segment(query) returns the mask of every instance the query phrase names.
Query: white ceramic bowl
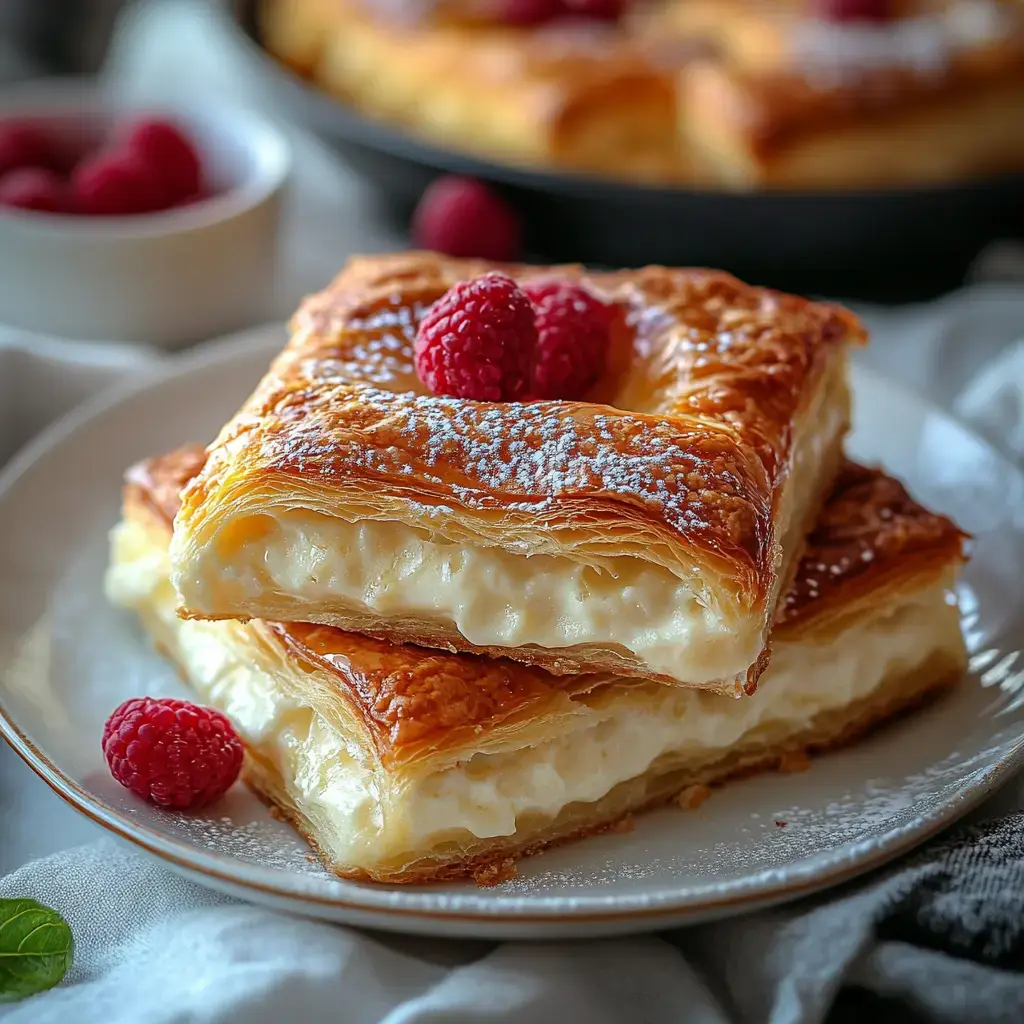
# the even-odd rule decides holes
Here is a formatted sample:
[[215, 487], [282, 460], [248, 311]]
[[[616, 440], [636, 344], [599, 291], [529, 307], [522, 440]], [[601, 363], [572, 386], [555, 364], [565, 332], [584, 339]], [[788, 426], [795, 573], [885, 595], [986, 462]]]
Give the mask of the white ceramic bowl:
[[274, 291], [280, 202], [290, 166], [289, 147], [283, 135], [265, 121], [245, 111], [214, 105], [202, 108], [135, 107], [89, 83], [68, 81], [37, 83], [0, 94], [0, 121], [25, 118], [42, 124], [77, 149], [99, 142], [116, 122], [152, 114], [167, 115], [185, 127], [200, 148], [210, 198], [188, 206], [146, 215], [104, 218], [63, 216], [0, 208], [0, 322], [70, 338], [135, 341], [168, 348], [178, 347], [266, 319]]

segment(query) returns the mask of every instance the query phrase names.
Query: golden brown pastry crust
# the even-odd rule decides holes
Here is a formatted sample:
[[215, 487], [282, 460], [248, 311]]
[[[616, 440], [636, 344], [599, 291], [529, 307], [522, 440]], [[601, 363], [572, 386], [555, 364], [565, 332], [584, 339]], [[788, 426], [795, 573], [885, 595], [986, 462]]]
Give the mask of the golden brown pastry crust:
[[[390, 769], [443, 748], [456, 749], [483, 733], [569, 707], [569, 699], [610, 684], [608, 675], [557, 676], [512, 662], [436, 652], [408, 645], [396, 645], [319, 625], [264, 623], [256, 625], [268, 642], [280, 644], [292, 657], [316, 666], [333, 679], [353, 718], [359, 720], [381, 764]], [[819, 519], [785, 600], [781, 602], [773, 639], [797, 642], [805, 638], [828, 642], [850, 618], [864, 616], [866, 606], [881, 607], [886, 598], [927, 585], [963, 561], [965, 536], [951, 520], [930, 512], [912, 500], [902, 485], [882, 472], [848, 463], [841, 473]], [[134, 466], [127, 475], [124, 498], [125, 518], [142, 522], [167, 539], [181, 489], [201, 468], [205, 454], [197, 445]]]
[[[264, 0], [264, 36], [268, 51], [363, 111], [446, 145], [514, 163], [559, 167], [613, 177], [697, 186], [834, 188], [948, 181], [1024, 168], [1024, 145], [1017, 130], [1024, 96], [1024, 16], [1016, 0], [997, 0], [1006, 22], [1005, 30], [953, 46], [938, 63], [926, 45], [920, 66], [872, 63], [834, 78], [835, 64], [827, 55], [815, 65], [795, 40], [808, 20], [805, 4], [763, 0], [673, 0], [645, 6], [618, 26], [515, 28], [491, 25], [487, 4], [470, 0], [411, 3], [412, 17], [382, 15], [353, 0]], [[965, 0], [903, 0], [896, 9], [899, 20], [937, 14]], [[899, 33], [903, 20], [881, 28]]]
[[671, 803], [694, 787], [714, 787], [758, 772], [782, 769], [788, 758], [826, 753], [853, 743], [866, 734], [889, 723], [956, 684], [963, 677], [963, 660], [939, 653], [912, 673], [885, 679], [871, 696], [836, 712], [818, 715], [804, 731], [770, 747], [755, 744], [739, 745], [710, 763], [697, 759], [666, 774], [656, 765], [646, 775], [620, 784], [595, 805], [585, 805], [587, 824], [578, 824], [579, 805], [568, 809], [554, 822], [542, 840], [524, 840], [514, 835], [493, 840], [486, 854], [449, 863], [427, 859], [398, 871], [375, 871], [336, 865], [317, 844], [313, 827], [293, 801], [274, 768], [248, 754], [244, 769], [244, 781], [304, 837], [326, 866], [339, 876], [353, 880], [393, 884], [423, 884], [477, 877], [490, 865], [504, 868], [502, 881], [511, 876], [506, 864], [575, 840], [616, 830], [636, 814]]
[[[794, 549], [829, 484], [829, 459], [839, 457], [843, 429], [822, 440], [822, 463], [811, 471], [812, 493], [802, 508], [790, 510], [784, 499], [797, 442], [818, 427], [815, 403], [827, 399], [846, 413], [845, 347], [865, 339], [859, 320], [842, 308], [756, 288], [716, 271], [656, 268], [592, 275], [575, 268], [507, 267], [520, 280], [558, 275], [579, 279], [619, 310], [609, 368], [585, 402], [480, 403], [428, 396], [412, 368], [412, 347], [418, 315], [453, 284], [493, 268], [491, 264], [413, 253], [353, 260], [325, 291], [307, 300], [293, 319], [293, 338], [244, 408], [222, 431], [201, 474], [185, 490], [175, 530], [185, 561], [263, 496], [288, 495], [326, 513], [343, 506], [361, 511], [358, 518], [407, 519], [455, 543], [507, 546], [513, 536], [520, 551], [580, 558], [629, 555], [674, 570], [682, 566], [706, 582], [712, 604], [721, 595], [766, 628], [780, 585], [795, 564]], [[613, 645], [553, 649], [474, 646], [447, 624], [375, 617], [350, 608], [301, 608], [301, 618], [403, 642], [510, 657], [565, 673], [601, 671], [663, 679], [631, 652]], [[183, 613], [203, 617], [297, 618], [296, 609], [253, 601], [252, 607], [183, 607]], [[745, 676], [751, 688], [764, 664], [763, 656]], [[681, 681], [733, 689], [732, 680]]]
[[[558, 677], [510, 663], [389, 645], [360, 636], [309, 625], [254, 622], [236, 627], [259, 665], [263, 647], [294, 664], [309, 667], [345, 701], [349, 729], [366, 737], [384, 771], [394, 771], [447, 748], [457, 757], [486, 748], [487, 740], [518, 717], [521, 723], [558, 712], [555, 704], [603, 686], [620, 691], [629, 683], [601, 677]], [[931, 652], [912, 672], [898, 662], [868, 697], [818, 714], [799, 731], [786, 736], [750, 735], [726, 751], [665, 754], [642, 775], [621, 783], [593, 804], [570, 804], [540, 831], [524, 827], [511, 836], [480, 840], [474, 852], [459, 854], [441, 846], [373, 867], [339, 863], [317, 852], [342, 877], [390, 883], [420, 883], [472, 876], [485, 884], [510, 877], [513, 860], [574, 838], [614, 829], [640, 810], [672, 801], [679, 795], [753, 771], [785, 766], [798, 757], [841, 745], [958, 679], [963, 669], [963, 646], [952, 643]], [[878, 471], [849, 464], [842, 470], [808, 543], [787, 600], [781, 602], [775, 639], [827, 645], [851, 618], [869, 619], [900, 603], [903, 595], [934, 587], [941, 573], [947, 581], [963, 557], [964, 535], [953, 523], [918, 506], [898, 483]], [[126, 476], [124, 518], [152, 532], [158, 550], [167, 544], [181, 489], [201, 469], [206, 453], [197, 445], [133, 467]], [[276, 767], [250, 749], [245, 769], [247, 782], [317, 847], [316, 828], [305, 816]], [[165, 626], [154, 610], [138, 609], [159, 646]]]
[[[834, 188], [951, 181], [1024, 168], [1024, 137], [1014, 128], [1024, 114], [1024, 10], [1014, 3], [1001, 3], [1005, 25], [1003, 31], [936, 56], [927, 49], [916, 63], [856, 62], [840, 67], [825, 40], [820, 58], [793, 52], [801, 29], [793, 5], [771, 5], [752, 0], [697, 0], [674, 6], [671, 17], [680, 32], [701, 32], [716, 40], [718, 58], [693, 61], [680, 71], [680, 127], [696, 164], [710, 164], [705, 172], [738, 186]], [[958, 0], [904, 3], [902, 16], [933, 16], [955, 6]], [[896, 22], [877, 31], [899, 31]]]
[[363, 112], [399, 124], [431, 140], [525, 165], [549, 166], [657, 182], [677, 180], [686, 160], [677, 145], [674, 70], [680, 59], [656, 38], [602, 23], [522, 27], [496, 26], [486, 5], [460, 0], [427, 5], [405, 18], [353, 0], [269, 0], [263, 6], [262, 26], [265, 46], [275, 56]]
[[806, 542], [805, 552], [793, 580], [778, 608], [774, 635], [782, 637], [797, 636], [822, 629], [837, 629], [840, 619], [861, 613], [864, 601], [878, 601], [878, 595], [899, 592], [911, 579], [917, 587], [923, 580], [940, 578], [951, 565], [963, 560], [968, 536], [948, 518], [927, 511], [911, 497], [901, 483], [878, 469], [867, 468], [847, 460]]

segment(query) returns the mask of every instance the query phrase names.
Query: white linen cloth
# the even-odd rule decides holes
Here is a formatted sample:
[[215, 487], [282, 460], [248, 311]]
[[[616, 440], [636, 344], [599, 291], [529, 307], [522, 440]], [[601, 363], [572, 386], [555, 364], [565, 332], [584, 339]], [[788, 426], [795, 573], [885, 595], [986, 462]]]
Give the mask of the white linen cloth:
[[[58, 799], [0, 743], [0, 897], [33, 896], [64, 913], [77, 939], [75, 964], [64, 985], [0, 1011], [2, 1024], [173, 1024], [275, 1024], [280, 1021], [409, 1024], [558, 1021], [562, 1024], [764, 1021], [810, 1024], [823, 1020], [843, 978], [880, 992], [899, 992], [921, 963], [916, 946], [887, 949], [884, 956], [866, 944], [872, 914], [900, 880], [884, 880], [842, 896], [664, 937], [550, 944], [492, 944], [383, 937], [300, 919], [228, 900], [166, 871], [161, 864], [117, 845]], [[896, 310], [862, 310], [875, 333], [866, 361], [976, 422], [1005, 451], [1024, 457], [1024, 285], [977, 284], [938, 303]], [[0, 329], [0, 464], [45, 423], [135, 366], [161, 356], [138, 346], [85, 345]], [[283, 315], [301, 293], [322, 285], [349, 252], [395, 247], [401, 240], [376, 225], [362, 187], [309, 142], [299, 138], [298, 178], [286, 230], [286, 267], [280, 300]], [[122, 87], [152, 96], [155, 83], [187, 80], [188, 88], [245, 94], [212, 24], [181, 17], [203, 4], [145, 4], [120, 33], [111, 72]], [[939, 1020], [968, 1020], [971, 993], [993, 993], [987, 1019], [1024, 1020], [1016, 989], [951, 959], [939, 973], [948, 981], [921, 1010]], [[1016, 780], [987, 804], [975, 821], [1024, 807], [1024, 780]]]

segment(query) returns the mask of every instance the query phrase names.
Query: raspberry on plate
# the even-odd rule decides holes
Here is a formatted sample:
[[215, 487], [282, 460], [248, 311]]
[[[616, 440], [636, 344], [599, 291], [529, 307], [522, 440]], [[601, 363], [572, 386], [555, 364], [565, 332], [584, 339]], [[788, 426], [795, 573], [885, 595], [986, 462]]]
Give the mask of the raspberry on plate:
[[151, 168], [132, 153], [121, 150], [104, 150], [84, 159], [74, 169], [71, 180], [74, 201], [77, 212], [99, 216], [140, 214], [157, 211], [168, 207], [168, 197], [162, 180]]
[[230, 721], [218, 711], [181, 700], [167, 698], [155, 699], [146, 697], [129, 699], [111, 713], [104, 728], [102, 743], [105, 759], [115, 779], [140, 797], [167, 808], [184, 809], [201, 807], [220, 798], [238, 777], [242, 764], [244, 748]]
[[500, 273], [492, 272], [454, 286], [430, 307], [419, 326], [415, 343], [415, 366], [420, 379], [433, 393], [481, 401], [515, 401], [524, 397], [528, 388], [537, 333], [534, 308], [527, 296], [512, 279]]
[[41, 168], [56, 170], [60, 162], [57, 148], [53, 141], [43, 130], [33, 124], [21, 122], [0, 123], [0, 175], [19, 168]]
[[532, 283], [524, 289], [536, 308], [537, 338], [530, 390], [531, 397], [568, 400], [581, 398], [604, 372], [610, 340], [611, 318], [609, 308], [588, 290], [571, 282], [554, 280]]
[[443, 176], [431, 183], [422, 196], [413, 217], [412, 232], [414, 240], [419, 247], [458, 257], [476, 257], [500, 262], [513, 260], [520, 254], [522, 243], [522, 228], [519, 217], [510, 205], [491, 187], [473, 178], [456, 176]]
[[23, 167], [9, 171], [0, 178], [0, 206], [55, 213], [66, 212], [69, 206], [68, 190], [64, 181], [53, 171], [43, 167]]
[[164, 184], [169, 203], [174, 203], [198, 193], [201, 187], [201, 161], [195, 146], [179, 127], [170, 122], [157, 119], [136, 122], [124, 135], [122, 145], [125, 150], [133, 154], [154, 171]]

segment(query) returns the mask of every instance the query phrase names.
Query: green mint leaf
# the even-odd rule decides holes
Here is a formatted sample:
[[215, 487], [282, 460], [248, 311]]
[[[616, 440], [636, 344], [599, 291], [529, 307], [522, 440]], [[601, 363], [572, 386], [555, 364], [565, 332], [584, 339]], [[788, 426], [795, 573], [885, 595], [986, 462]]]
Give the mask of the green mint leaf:
[[32, 899], [0, 899], [0, 1004], [13, 1002], [53, 987], [62, 980], [71, 965], [73, 956], [73, 940], [70, 928], [60, 914]]

